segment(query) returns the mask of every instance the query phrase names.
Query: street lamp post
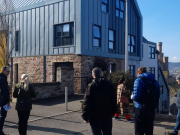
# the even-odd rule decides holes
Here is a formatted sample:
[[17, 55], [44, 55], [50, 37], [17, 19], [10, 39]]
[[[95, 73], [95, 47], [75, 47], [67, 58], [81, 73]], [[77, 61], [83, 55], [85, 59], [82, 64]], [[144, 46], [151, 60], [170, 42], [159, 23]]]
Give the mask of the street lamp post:
[[126, 8], [125, 13], [125, 72], [128, 71], [128, 0], [125, 0], [125, 10]]

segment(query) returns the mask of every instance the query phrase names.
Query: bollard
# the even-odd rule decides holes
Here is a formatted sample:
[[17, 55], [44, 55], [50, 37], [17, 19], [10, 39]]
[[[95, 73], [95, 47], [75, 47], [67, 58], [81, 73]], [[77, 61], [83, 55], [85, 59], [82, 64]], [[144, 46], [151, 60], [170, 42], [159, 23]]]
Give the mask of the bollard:
[[68, 111], [68, 87], [65, 87], [65, 111]]

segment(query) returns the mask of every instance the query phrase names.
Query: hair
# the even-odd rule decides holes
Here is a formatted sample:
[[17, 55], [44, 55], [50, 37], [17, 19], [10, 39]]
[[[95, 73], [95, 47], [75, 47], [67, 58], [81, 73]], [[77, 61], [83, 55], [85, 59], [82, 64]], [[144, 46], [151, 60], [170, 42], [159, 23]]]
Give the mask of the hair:
[[23, 78], [23, 82], [21, 79], [21, 83], [24, 83], [24, 87], [23, 85], [25, 91], [27, 91], [29, 87], [29, 78], [27, 74], [22, 74], [21, 77], [22, 80]]
[[92, 74], [95, 78], [99, 78], [101, 75], [101, 69], [97, 67], [96, 67], [92, 70]]
[[126, 81], [127, 80], [123, 77], [118, 81], [118, 85], [122, 84], [125, 80]]
[[6, 71], [7, 68], [11, 68], [8, 66], [4, 66], [1, 68], [1, 72], [4, 71]]
[[139, 69], [138, 67], [137, 73], [142, 74], [143, 73], [147, 73], [147, 68], [145, 67], [140, 67]]

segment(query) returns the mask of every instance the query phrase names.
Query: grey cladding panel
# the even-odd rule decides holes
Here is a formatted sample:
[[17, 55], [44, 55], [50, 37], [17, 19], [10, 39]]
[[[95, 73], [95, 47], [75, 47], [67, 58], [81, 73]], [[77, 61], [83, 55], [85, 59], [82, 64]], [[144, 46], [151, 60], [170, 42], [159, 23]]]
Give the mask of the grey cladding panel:
[[74, 4], [75, 0], [70, 0], [70, 21], [74, 21], [75, 19], [74, 15], [75, 17], [75, 11], [74, 13], [75, 9], [74, 11], [75, 3]]
[[31, 43], [32, 39], [31, 41], [32, 29], [31, 30], [32, 26], [31, 18], [32, 18], [31, 14], [31, 10], [28, 10], [28, 28], [27, 26], [28, 30], [28, 34], [27, 39], [28, 37], [27, 46], [28, 46], [27, 49], [27, 55], [30, 56], [31, 54], [31, 49], [32, 41]]
[[54, 5], [54, 24], [57, 24], [58, 22], [58, 17], [59, 19], [58, 15], [58, 12], [57, 12], [59, 8], [59, 4], [57, 3], [55, 4]]
[[85, 30], [84, 34], [81, 35], [84, 37], [85, 45], [84, 43], [85, 47], [84, 46], [85, 50], [88, 50], [89, 46], [89, 37], [88, 37], [90, 33], [89, 32], [89, 23], [90, 25], [88, 18], [89, 20], [88, 13], [89, 13], [88, 10], [89, 12], [88, 5], [88, 1], [84, 1], [84, 3], [83, 7], [85, 11], [83, 14], [84, 14], [84, 21], [85, 19], [84, 26], [84, 32]]
[[93, 39], [93, 11], [91, 10], [94, 10], [90, 7], [93, 7], [93, 1], [92, 0], [88, 0], [89, 3], [88, 4], [89, 8], [88, 6], [89, 11], [88, 9], [89, 12], [88, 13], [89, 20], [88, 18], [89, 33], [88, 32], [89, 36], [88, 39], [89, 37], [89, 44], [88, 42], [89, 48], [89, 50], [92, 51], [93, 50], [92, 46], [93, 48], [93, 41], [92, 43]]
[[96, 1], [98, 2], [98, 6], [97, 9], [98, 7], [97, 13], [98, 11], [97, 18], [97, 24], [100, 25], [101, 25], [101, 18], [102, 20], [101, 15], [102, 15], [101, 8], [101, 1], [100, 0]]
[[45, 44], [44, 42], [45, 46], [45, 49], [44, 47], [45, 51], [45, 54], [48, 55], [49, 51], [49, 24], [48, 26], [49, 22], [49, 10], [48, 12], [49, 9], [47, 5], [45, 8]]
[[64, 22], [69, 22], [70, 17], [69, 16], [69, 1], [65, 1], [64, 4]]
[[70, 53], [75, 53], [75, 47], [70, 47]]
[[98, 4], [98, 0], [92, 0], [93, 2], [93, 6], [94, 4], [93, 8], [92, 13], [93, 11], [93, 19], [95, 24], [97, 24], [97, 17], [98, 13], [97, 10], [98, 6], [97, 8]]
[[64, 54], [69, 54], [70, 52], [70, 48], [64, 48]]
[[59, 54], [59, 49], [58, 48], [54, 48], [54, 54]]
[[44, 18], [45, 18], [44, 13], [44, 7], [40, 7], [40, 55], [44, 55], [44, 47], [45, 47], [44, 43], [45, 31], [44, 32], [45, 26], [44, 28], [45, 23]]
[[20, 12], [20, 56], [23, 56], [23, 43], [24, 35], [23, 37], [24, 31], [23, 33], [24, 26], [23, 28], [24, 24], [23, 21], [24, 23], [23, 18], [23, 12]]
[[39, 51], [40, 41], [40, 30], [39, 32], [40, 28], [40, 13], [39, 15], [40, 11], [39, 8], [36, 8], [36, 55], [40, 55], [39, 54], [40, 49]]
[[34, 9], [32, 9], [32, 46], [31, 55], [35, 55], [36, 53], [35, 54], [36, 50], [36, 13], [35, 15], [36, 10]]
[[64, 5], [63, 7], [64, 3], [65, 2], [60, 2], [59, 5], [59, 23], [60, 23], [64, 22], [64, 18], [63, 20], [64, 17], [63, 18], [64, 15]]
[[64, 48], [59, 48], [59, 54], [64, 54]]
[[102, 38], [101, 43], [101, 47], [103, 52], [105, 52], [105, 47], [106, 41], [105, 37], [106, 39], [106, 29], [105, 31], [106, 27], [106, 15], [104, 14], [102, 14], [102, 20], [105, 20], [103, 21], [102, 21], [101, 34], [101, 40]]
[[53, 5], [50, 5], [49, 8], [49, 54], [53, 54], [53, 23], [54, 25], [53, 20], [54, 20], [53, 17], [54, 16], [53, 11]]
[[26, 56], [27, 54], [27, 36], [28, 32], [27, 25], [27, 14], [28, 16], [27, 11], [24, 11], [24, 29], [23, 27], [24, 32], [24, 36], [23, 49], [24, 47], [23, 52], [23, 56]]

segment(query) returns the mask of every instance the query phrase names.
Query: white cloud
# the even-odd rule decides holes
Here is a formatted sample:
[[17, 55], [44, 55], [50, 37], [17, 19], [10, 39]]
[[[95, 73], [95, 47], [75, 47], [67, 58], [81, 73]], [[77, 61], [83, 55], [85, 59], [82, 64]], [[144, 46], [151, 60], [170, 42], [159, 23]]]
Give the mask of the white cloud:
[[179, 58], [175, 56], [175, 57], [169, 59], [169, 62], [180, 62], [180, 58]]

